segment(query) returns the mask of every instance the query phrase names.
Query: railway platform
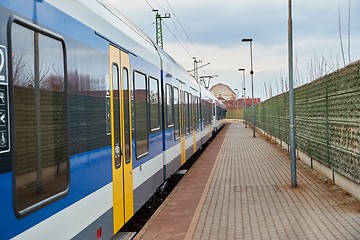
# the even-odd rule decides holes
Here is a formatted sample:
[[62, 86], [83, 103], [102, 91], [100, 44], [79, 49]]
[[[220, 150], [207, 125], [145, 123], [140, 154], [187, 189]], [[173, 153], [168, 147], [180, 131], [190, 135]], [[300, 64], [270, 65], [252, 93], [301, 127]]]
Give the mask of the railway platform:
[[256, 138], [252, 138], [252, 129], [246, 127], [240, 122], [229, 122], [211, 143], [139, 233], [134, 239], [268, 239], [360, 239], [360, 202], [305, 165], [297, 160], [297, 174], [298, 188], [292, 188], [290, 177], [290, 162], [288, 152], [258, 133]]

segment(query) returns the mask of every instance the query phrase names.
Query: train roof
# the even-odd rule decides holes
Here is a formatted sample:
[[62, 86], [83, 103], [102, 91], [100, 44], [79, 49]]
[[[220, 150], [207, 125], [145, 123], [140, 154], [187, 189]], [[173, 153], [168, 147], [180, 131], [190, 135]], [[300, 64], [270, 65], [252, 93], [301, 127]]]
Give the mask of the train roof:
[[140, 56], [156, 66], [160, 66], [160, 58], [162, 59], [164, 68], [170, 68], [174, 74], [187, 84], [194, 88], [200, 87], [201, 91], [207, 96], [212, 95], [204, 86], [201, 82], [197, 82], [192, 75], [179, 64], [166, 52], [162, 49], [156, 46], [153, 40], [127, 18], [107, 0], [45, 0], [45, 1], [94, 30], [100, 36], [104, 38], [131, 54], [136, 56]]
[[144, 58], [155, 65], [160, 65], [159, 57], [155, 45], [151, 39], [107, 1], [105, 0], [45, 0], [45, 1], [94, 30], [99, 35], [121, 48], [125, 51], [136, 56], [140, 56]]

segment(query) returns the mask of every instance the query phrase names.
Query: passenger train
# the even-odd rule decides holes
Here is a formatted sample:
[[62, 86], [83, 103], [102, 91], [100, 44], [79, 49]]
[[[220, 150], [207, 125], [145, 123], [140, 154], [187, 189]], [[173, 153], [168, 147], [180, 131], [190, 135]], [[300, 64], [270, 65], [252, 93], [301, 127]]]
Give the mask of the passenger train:
[[109, 239], [141, 208], [164, 182], [173, 174], [223, 125], [226, 112], [224, 105], [220, 102], [165, 52], [105, 0], [0, 0], [0, 216], [0, 239]]

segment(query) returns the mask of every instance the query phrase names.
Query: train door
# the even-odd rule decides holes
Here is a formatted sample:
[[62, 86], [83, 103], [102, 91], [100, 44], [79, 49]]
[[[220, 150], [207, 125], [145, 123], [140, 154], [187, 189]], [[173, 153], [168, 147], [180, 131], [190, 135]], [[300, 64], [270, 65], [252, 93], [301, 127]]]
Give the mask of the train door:
[[109, 49], [110, 57], [110, 105], [111, 127], [112, 157], [113, 194], [113, 208], [114, 234], [123, 226], [126, 221], [130, 219], [133, 214], [133, 185], [131, 144], [131, 123], [130, 90], [129, 67], [129, 58], [128, 54], [123, 52], [117, 48], [110, 45]]

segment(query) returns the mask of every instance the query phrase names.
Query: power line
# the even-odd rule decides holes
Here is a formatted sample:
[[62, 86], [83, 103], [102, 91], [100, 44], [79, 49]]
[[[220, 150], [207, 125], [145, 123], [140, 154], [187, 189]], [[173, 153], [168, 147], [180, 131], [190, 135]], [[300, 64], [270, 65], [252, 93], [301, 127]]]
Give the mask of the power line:
[[152, 10], [154, 9], [151, 5], [147, 0], [145, 0], [146, 2]]
[[[176, 23], [171, 19], [174, 25], [174, 27], [176, 31], [179, 35], [182, 41], [182, 43], [178, 38], [170, 29], [164, 22], [164, 24], [168, 31], [173, 35], [174, 39], [178, 42], [188, 55], [192, 58], [195, 54], [193, 54], [189, 53], [192, 52], [186, 41], [184, 39], [181, 33], [177, 27], [176, 28]], [[196, 55], [199, 55], [203, 60], [204, 58], [198, 49], [190, 38], [185, 29], [178, 18], [170, 4], [168, 0], [166, 0], [167, 4], [170, 9], [172, 13], [175, 17], [177, 22], [180, 26], [181, 29], [185, 35], [187, 40], [189, 41], [196, 53]], [[164, 12], [168, 12], [156, 1], [158, 0], [153, 0], [157, 6], [163, 10]], [[148, 0], [145, 0], [148, 5], [151, 9], [151, 10], [155, 10], [154, 9]], [[183, 45], [185, 44], [186, 46]]]
[[155, 24], [155, 22], [152, 22], [152, 23], [142, 28], [143, 31]]
[[188, 35], [180, 21], [177, 17], [177, 16], [174, 11], [169, 2], [167, 1], [169, 0], [166, 0], [167, 3], [172, 13], [175, 17], [175, 18], [179, 24], [181, 28], [185, 34], [190, 43], [191, 43], [196, 51], [200, 56], [203, 60], [204, 58], [197, 48], [196, 47]]
[[167, 10], [165, 10], [156, 0], [152, 0], [165, 12], [167, 12]]
[[182, 47], [187, 53], [191, 58], [192, 56], [189, 52], [179, 40], [174, 33], [170, 30], [168, 26], [167, 26], [163, 21], [164, 25], [173, 36]]
[[[119, 13], [117, 8], [115, 7], [110, 3], [106, 1], [105, 0], [106, 4], [102, 2], [98, 1], [98, 3], [102, 6], [108, 11], [115, 17], [120, 21], [124, 23], [125, 25], [131, 29], [142, 38], [149, 43], [152, 44], [152, 42], [149, 37], [144, 34], [138, 27], [132, 24], [128, 24], [130, 23], [126, 21], [122, 18], [124, 17], [126, 19], [125, 17], [120, 14]], [[122, 17], [120, 17], [121, 15]]]
[[[181, 39], [186, 45], [188, 47], [187, 43], [184, 39], [182, 35], [177, 27], [175, 22], [174, 22], [172, 18], [171, 20], [173, 23], [175, 29], [180, 36]], [[182, 24], [180, 23], [179, 22], [179, 18], [178, 20], [177, 16], [174, 11], [170, 5], [168, 1], [167, 2], [167, 3], [173, 15], [173, 17], [174, 15], [176, 19], [179, 24]]]

